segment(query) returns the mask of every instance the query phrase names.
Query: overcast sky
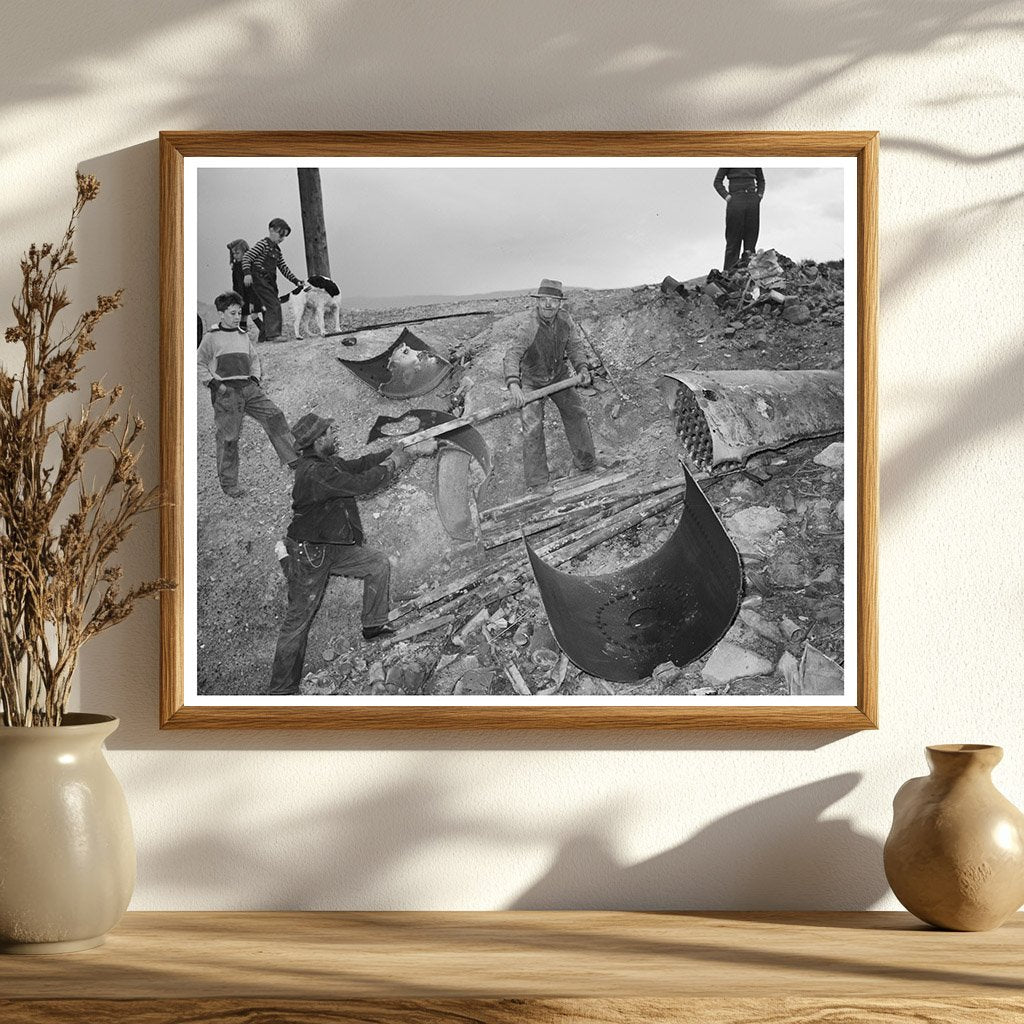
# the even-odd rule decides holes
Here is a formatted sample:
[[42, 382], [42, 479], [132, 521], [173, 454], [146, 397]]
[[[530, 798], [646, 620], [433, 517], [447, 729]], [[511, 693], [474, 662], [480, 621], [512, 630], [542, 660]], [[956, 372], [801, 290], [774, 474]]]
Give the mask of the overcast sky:
[[[721, 266], [724, 249], [724, 203], [711, 186], [717, 167], [696, 168], [380, 168], [321, 168], [321, 179], [332, 276], [341, 286], [343, 300], [356, 297], [463, 294], [535, 288], [542, 276], [559, 279], [569, 286], [612, 288], [659, 282], [668, 274], [682, 280]], [[282, 216], [294, 230], [282, 246], [286, 262], [299, 277], [307, 276], [295, 168], [216, 168], [198, 169], [198, 298], [206, 302], [230, 286], [226, 242], [243, 236], [251, 245], [266, 234], [269, 219]], [[762, 203], [759, 248], [774, 248], [794, 259], [832, 260], [843, 256], [843, 172], [837, 167], [765, 167], [766, 193]]]

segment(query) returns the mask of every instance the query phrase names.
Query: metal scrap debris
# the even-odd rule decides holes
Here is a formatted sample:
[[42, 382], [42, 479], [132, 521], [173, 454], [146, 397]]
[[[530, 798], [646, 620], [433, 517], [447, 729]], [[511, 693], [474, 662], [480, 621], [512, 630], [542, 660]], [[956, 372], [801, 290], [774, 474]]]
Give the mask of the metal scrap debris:
[[723, 637], [739, 611], [743, 580], [739, 556], [718, 517], [691, 475], [687, 471], [685, 505], [675, 532], [657, 552], [626, 569], [602, 575], [578, 576], [560, 571], [544, 561], [526, 539], [526, 547], [548, 619], [560, 647], [576, 665], [592, 675], [615, 681], [636, 681], [648, 677], [656, 666], [670, 660], [681, 667], [702, 656]]
[[435, 389], [454, 369], [454, 365], [438, 353], [429, 345], [406, 328], [388, 349], [371, 359], [355, 360], [338, 357], [338, 361], [349, 370], [361, 381], [383, 397], [398, 400], [420, 397]]
[[693, 464], [701, 470], [726, 462], [742, 461], [758, 451], [777, 449], [800, 439], [835, 434], [844, 430], [843, 373], [837, 370], [744, 371], [682, 372], [666, 373], [657, 385], [676, 420], [676, 429]]
[[[472, 491], [473, 503], [479, 502], [480, 494], [492, 471], [492, 462], [489, 448], [481, 433], [471, 426], [463, 426], [441, 436], [437, 442], [443, 446], [450, 446], [448, 451], [442, 451], [436, 465], [435, 503], [442, 526], [453, 539], [467, 541], [475, 539], [476, 532], [473, 524], [469, 482], [470, 458], [475, 460], [483, 472], [483, 477]], [[454, 415], [431, 409], [413, 409], [398, 417], [379, 416], [368, 434], [368, 443], [387, 437], [404, 437], [457, 419]]]

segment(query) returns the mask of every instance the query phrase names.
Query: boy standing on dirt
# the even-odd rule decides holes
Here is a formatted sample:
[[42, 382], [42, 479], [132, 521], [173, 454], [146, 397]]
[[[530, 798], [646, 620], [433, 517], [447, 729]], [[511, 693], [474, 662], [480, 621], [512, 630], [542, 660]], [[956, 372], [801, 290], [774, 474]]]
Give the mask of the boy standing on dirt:
[[230, 497], [242, 497], [247, 491], [238, 485], [238, 443], [245, 414], [251, 416], [263, 426], [283, 465], [289, 465], [298, 459], [293, 437], [284, 414], [264, 393], [260, 386], [262, 371], [261, 363], [246, 332], [240, 328], [243, 302], [241, 296], [232, 291], [216, 296], [215, 307], [221, 315], [219, 324], [211, 328], [203, 338], [197, 352], [199, 381], [210, 389], [216, 427], [216, 451], [218, 476], [223, 491]]
[[282, 218], [275, 218], [269, 222], [267, 235], [246, 252], [242, 258], [243, 286], [252, 288], [257, 300], [263, 308], [263, 321], [257, 341], [283, 342], [282, 310], [277, 288], [277, 270], [295, 285], [307, 291], [311, 288], [308, 283], [297, 278], [284, 261], [279, 245], [291, 232], [290, 226]]

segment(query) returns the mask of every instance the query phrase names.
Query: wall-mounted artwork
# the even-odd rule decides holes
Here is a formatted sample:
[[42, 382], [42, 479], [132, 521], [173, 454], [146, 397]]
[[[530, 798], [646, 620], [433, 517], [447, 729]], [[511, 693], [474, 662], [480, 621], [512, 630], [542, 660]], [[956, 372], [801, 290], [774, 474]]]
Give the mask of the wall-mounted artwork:
[[161, 134], [163, 571], [180, 585], [163, 597], [162, 723], [165, 727], [464, 728], [872, 728], [876, 723], [876, 525], [875, 371], [877, 134], [865, 133], [166, 133]]

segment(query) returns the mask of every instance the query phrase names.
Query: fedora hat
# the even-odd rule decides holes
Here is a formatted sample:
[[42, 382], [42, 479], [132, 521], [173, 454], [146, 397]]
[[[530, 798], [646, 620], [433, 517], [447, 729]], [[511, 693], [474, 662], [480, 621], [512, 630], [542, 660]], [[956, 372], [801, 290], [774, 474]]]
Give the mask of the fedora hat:
[[564, 299], [562, 287], [562, 282], [549, 279], [542, 279], [541, 283], [536, 292], [531, 294], [531, 297], [554, 297], [560, 299]]
[[292, 430], [296, 449], [301, 450], [308, 448], [334, 423], [334, 419], [321, 417], [314, 413], [307, 413], [295, 424]]

